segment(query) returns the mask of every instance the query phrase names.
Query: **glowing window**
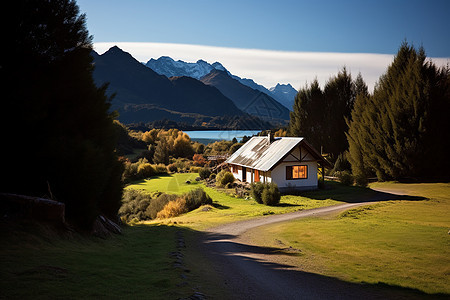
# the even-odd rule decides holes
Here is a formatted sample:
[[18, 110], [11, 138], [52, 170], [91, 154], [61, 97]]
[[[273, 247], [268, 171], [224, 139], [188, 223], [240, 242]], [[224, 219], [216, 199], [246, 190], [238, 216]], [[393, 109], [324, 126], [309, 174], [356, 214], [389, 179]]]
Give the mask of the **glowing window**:
[[298, 166], [287, 166], [286, 169], [286, 178], [287, 180], [302, 179], [307, 179], [307, 174], [308, 174], [306, 165], [302, 165]]

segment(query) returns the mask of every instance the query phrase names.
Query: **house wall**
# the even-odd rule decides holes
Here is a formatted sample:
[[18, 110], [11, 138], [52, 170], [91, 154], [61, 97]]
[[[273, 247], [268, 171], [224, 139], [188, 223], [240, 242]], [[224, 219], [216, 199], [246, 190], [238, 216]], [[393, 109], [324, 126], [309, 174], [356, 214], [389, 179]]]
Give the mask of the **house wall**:
[[[318, 168], [316, 160], [311, 162], [282, 162], [271, 171], [272, 179], [278, 186], [281, 191], [290, 189], [303, 190], [317, 189], [318, 185], [318, 180], [317, 176]], [[298, 179], [286, 180], [286, 166], [295, 166], [298, 165], [307, 165], [308, 167], [307, 179]]]
[[[297, 146], [292, 152], [283, 159], [272, 171], [265, 172], [259, 171], [260, 182], [275, 182], [281, 191], [290, 189], [305, 190], [317, 189], [318, 185], [318, 180], [317, 176], [318, 172], [318, 166], [317, 162], [312, 155], [307, 152], [304, 148], [300, 150]], [[298, 179], [286, 180], [286, 166], [297, 166], [300, 165], [308, 165], [308, 173], [306, 179]], [[246, 182], [250, 183], [255, 181], [255, 170], [246, 167]], [[243, 181], [243, 167], [234, 165], [233, 168], [237, 168], [238, 172], [233, 174], [236, 179]]]

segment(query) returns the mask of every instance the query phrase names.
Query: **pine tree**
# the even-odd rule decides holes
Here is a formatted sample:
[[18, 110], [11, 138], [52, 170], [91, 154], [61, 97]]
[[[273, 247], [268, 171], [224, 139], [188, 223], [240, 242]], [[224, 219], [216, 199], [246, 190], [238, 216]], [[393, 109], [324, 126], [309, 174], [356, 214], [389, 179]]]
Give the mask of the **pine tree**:
[[348, 149], [348, 143], [345, 135], [348, 130], [348, 126], [346, 122], [346, 118], [350, 118], [352, 109], [353, 109], [355, 97], [355, 85], [351, 78], [351, 74], [347, 72], [345, 66], [336, 76], [331, 78], [326, 84], [324, 90], [324, 96], [326, 100], [326, 117], [324, 134], [326, 132], [326, 140], [324, 144], [325, 151], [331, 154], [335, 159], [342, 153]]
[[2, 112], [4, 116], [1, 126], [4, 130], [3, 139], [8, 145], [4, 150], [5, 163], [2, 169], [7, 170], [7, 176], [3, 180], [2, 191], [37, 196], [52, 196], [57, 200], [66, 203], [66, 219], [81, 227], [88, 229], [98, 214], [103, 213], [115, 218], [121, 201], [122, 186], [121, 179], [122, 168], [115, 153], [115, 145], [116, 135], [113, 124], [114, 114], [109, 113], [110, 103], [105, 93], [106, 87], [97, 88], [92, 77], [93, 68], [91, 55], [92, 41], [85, 26], [85, 16], [79, 14], [79, 9], [75, 2], [70, 0], [48, 1], [19, 0], [11, 2], [11, 11], [20, 12], [11, 15], [8, 30], [16, 35], [4, 37], [4, 53], [1, 58], [0, 70], [3, 81]]
[[392, 179], [399, 179], [407, 177], [424, 178], [441, 173], [436, 167], [435, 157], [440, 155], [444, 156], [446, 147], [441, 144], [448, 145], [449, 135], [447, 130], [443, 131], [438, 136], [439, 124], [449, 127], [449, 71], [448, 67], [438, 70], [434, 64], [426, 61], [426, 57], [423, 47], [418, 50], [404, 42], [401, 46], [393, 62], [388, 68], [386, 73], [381, 77], [372, 97], [358, 96], [352, 115], [352, 119], [349, 123], [350, 129], [348, 135], [350, 158], [354, 173], [367, 175], [375, 173], [379, 180]]
[[318, 149], [323, 146], [325, 133], [323, 133], [325, 121], [325, 105], [323, 93], [316, 78], [309, 86], [307, 85], [297, 93], [294, 103], [293, 110], [290, 114], [290, 121], [288, 131], [290, 136], [305, 137], [312, 145]]

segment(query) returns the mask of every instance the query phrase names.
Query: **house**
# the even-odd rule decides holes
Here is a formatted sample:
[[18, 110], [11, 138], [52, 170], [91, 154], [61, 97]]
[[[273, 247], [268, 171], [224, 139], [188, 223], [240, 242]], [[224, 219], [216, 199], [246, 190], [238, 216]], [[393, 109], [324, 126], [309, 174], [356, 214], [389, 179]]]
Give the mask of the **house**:
[[285, 191], [293, 189], [298, 190], [310, 190], [318, 188], [318, 172], [324, 173], [324, 168], [332, 168], [331, 164], [323, 158], [321, 154], [310, 145], [304, 138], [298, 137], [286, 137], [274, 138], [270, 133], [268, 136], [260, 137], [253, 137], [229, 157], [225, 162], [229, 164], [231, 171], [235, 178], [243, 182], [261, 182], [265, 183], [274, 182], [278, 185], [280, 191]]

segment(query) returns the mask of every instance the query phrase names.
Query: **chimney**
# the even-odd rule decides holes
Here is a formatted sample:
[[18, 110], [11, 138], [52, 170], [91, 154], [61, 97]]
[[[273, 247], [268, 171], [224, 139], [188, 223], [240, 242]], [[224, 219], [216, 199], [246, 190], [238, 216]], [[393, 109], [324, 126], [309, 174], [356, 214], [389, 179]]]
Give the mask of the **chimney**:
[[274, 140], [274, 135], [269, 129], [268, 133], [268, 137], [267, 135], [268, 141], [268, 143], [271, 144]]

